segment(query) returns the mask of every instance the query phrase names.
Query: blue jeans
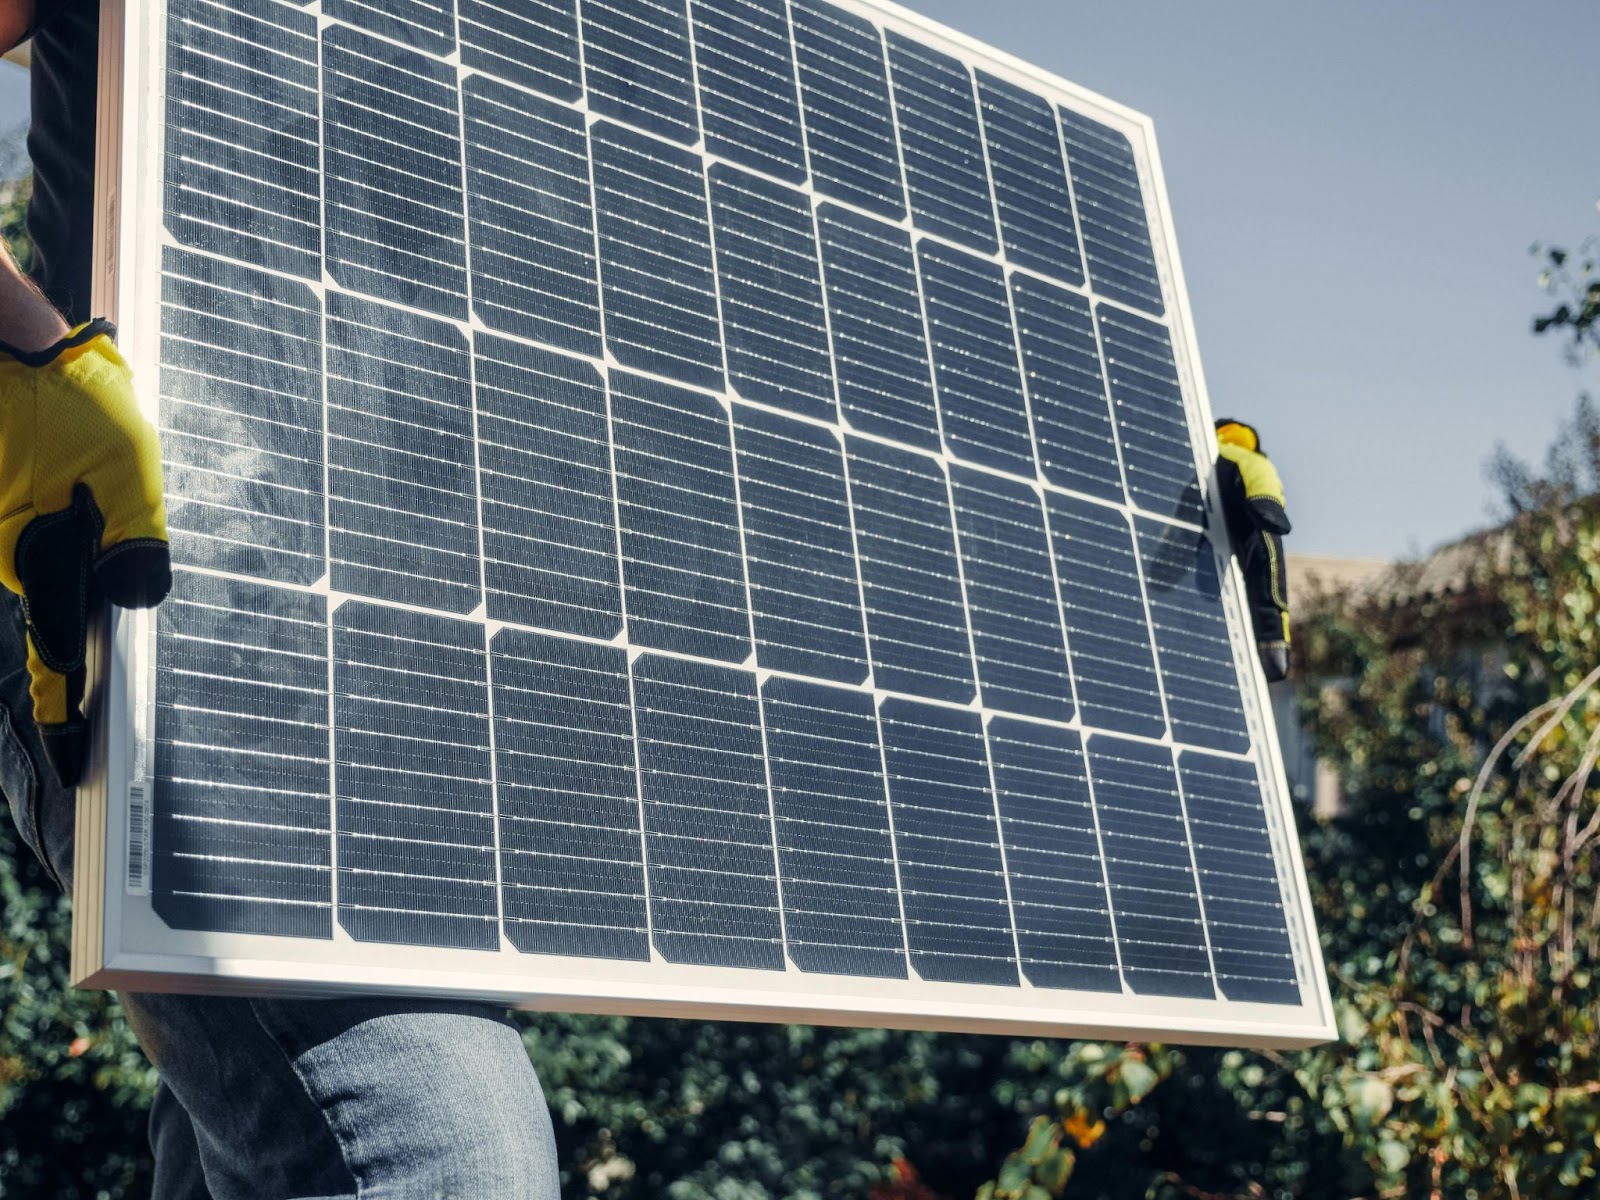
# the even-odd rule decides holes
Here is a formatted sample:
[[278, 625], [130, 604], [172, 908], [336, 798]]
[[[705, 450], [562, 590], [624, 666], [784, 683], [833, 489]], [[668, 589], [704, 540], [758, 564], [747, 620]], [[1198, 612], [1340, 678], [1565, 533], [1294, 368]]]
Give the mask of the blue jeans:
[[[156, 1165], [154, 1200], [556, 1200], [559, 1182], [550, 1114], [519, 1035], [501, 1010], [475, 1004], [364, 998], [319, 1001], [124, 994], [121, 998], [128, 1022], [162, 1078], [148, 1124]], [[60, 788], [46, 765], [32, 722], [20, 604], [0, 588], [0, 779], [20, 833], [61, 886], [71, 886], [74, 795]]]

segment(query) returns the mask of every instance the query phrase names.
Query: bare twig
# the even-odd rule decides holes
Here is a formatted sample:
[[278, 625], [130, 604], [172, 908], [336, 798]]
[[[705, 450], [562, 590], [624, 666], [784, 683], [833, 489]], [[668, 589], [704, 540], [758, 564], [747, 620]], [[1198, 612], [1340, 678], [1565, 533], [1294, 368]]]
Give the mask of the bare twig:
[[[1519, 734], [1542, 716], [1549, 715], [1513, 762], [1514, 767], [1525, 767], [1537, 751], [1577, 704], [1600, 680], [1599, 666], [1564, 696], [1546, 702], [1514, 722], [1486, 758], [1472, 787], [1457, 848], [1446, 859], [1435, 878], [1440, 882], [1454, 859], [1460, 858], [1460, 906], [1464, 949], [1473, 945], [1472, 914], [1470, 895], [1470, 851], [1478, 808], [1494, 769]], [[1412, 937], [1408, 933], [1407, 950]]]
[[1600, 760], [1600, 726], [1597, 726], [1588, 739], [1583, 756], [1577, 769], [1572, 772], [1564, 782], [1556, 797], [1557, 802], [1567, 802], [1574, 794], [1581, 794], [1582, 788], [1595, 768], [1597, 760]]
[[[1563, 721], [1580, 698], [1600, 680], [1600, 666], [1564, 696], [1540, 706], [1527, 716], [1533, 717], [1555, 705], [1559, 708], [1535, 735], [1513, 763], [1517, 767], [1524, 766], [1549, 735]], [[1526, 719], [1517, 725], [1524, 724]]]
[[1585, 928], [1588, 936], [1588, 957], [1593, 958], [1600, 957], [1600, 889], [1596, 889], [1585, 924]]

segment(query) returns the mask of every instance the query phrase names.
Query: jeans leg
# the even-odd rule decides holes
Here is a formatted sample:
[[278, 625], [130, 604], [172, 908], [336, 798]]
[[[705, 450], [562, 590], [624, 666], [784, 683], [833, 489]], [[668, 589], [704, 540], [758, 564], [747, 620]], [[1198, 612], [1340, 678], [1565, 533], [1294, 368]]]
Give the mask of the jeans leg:
[[[355, 1196], [355, 1186], [324, 1118], [308, 1096], [284, 1054], [255, 1019], [249, 1001], [243, 999], [124, 993], [121, 997], [124, 1012], [143, 1049], [161, 1075], [163, 1087], [188, 1116], [195, 1152], [207, 1192], [217, 1200], [249, 1196], [267, 1200]], [[169, 1135], [183, 1148], [181, 1129], [174, 1134], [165, 1123], [157, 1125], [152, 1115], [152, 1146], [158, 1155], [157, 1176], [163, 1176]], [[168, 1200], [159, 1190], [155, 1200]]]
[[149, 1114], [149, 1140], [155, 1160], [155, 1173], [152, 1200], [212, 1200], [204, 1180], [194, 1126], [187, 1112], [163, 1081], [158, 1087]]
[[62, 788], [46, 759], [33, 718], [27, 661], [26, 636], [20, 599], [0, 587], [0, 786], [5, 792], [17, 830], [60, 888], [71, 892], [76, 791]]
[[123, 1002], [140, 1041], [191, 1118], [207, 1188], [215, 1200], [558, 1200], [558, 1176], [550, 1115], [519, 1035], [500, 1011], [483, 1005], [369, 998], [324, 1001], [125, 995]]

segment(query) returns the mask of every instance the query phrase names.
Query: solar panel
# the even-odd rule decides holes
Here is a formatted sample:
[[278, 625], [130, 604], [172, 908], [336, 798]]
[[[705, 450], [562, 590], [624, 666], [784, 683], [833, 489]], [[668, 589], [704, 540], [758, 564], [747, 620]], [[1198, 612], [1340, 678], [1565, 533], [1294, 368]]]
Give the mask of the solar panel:
[[373, 988], [571, 1009], [1300, 1044], [1329, 1036], [1329, 1008], [1264, 691], [1209, 485], [1214, 449], [1149, 121], [878, 0], [169, 0], [130, 13], [108, 88], [118, 110], [105, 135], [119, 215], [105, 230], [106, 296], [164, 441], [176, 587], [157, 613], [118, 615], [110, 635], [101, 771], [84, 795], [75, 973], [93, 985], [315, 991]]

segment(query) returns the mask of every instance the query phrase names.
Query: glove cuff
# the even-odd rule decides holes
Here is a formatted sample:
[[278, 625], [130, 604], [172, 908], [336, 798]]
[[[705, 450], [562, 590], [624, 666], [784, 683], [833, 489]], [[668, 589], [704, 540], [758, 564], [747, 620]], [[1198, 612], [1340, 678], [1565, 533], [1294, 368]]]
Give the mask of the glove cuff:
[[103, 335], [115, 339], [115, 325], [101, 317], [79, 326], [53, 345], [38, 351], [24, 351], [0, 341], [0, 353], [10, 357], [22, 365], [36, 368], [48, 366], [68, 350], [84, 345]]

